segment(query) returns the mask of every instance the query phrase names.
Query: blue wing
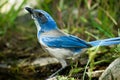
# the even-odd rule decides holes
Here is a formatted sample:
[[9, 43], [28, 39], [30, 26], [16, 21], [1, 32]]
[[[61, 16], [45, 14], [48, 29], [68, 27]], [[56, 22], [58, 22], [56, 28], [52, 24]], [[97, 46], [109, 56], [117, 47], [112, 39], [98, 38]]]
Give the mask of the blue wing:
[[61, 36], [59, 37], [43, 37], [42, 40], [46, 45], [50, 47], [63, 48], [86, 48], [91, 47], [91, 45], [84, 41], [74, 36]]

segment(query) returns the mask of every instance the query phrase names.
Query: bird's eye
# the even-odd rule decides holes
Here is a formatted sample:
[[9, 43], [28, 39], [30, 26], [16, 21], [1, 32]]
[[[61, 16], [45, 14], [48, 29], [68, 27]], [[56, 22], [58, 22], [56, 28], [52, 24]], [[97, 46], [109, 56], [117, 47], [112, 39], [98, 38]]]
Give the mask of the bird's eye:
[[42, 13], [38, 13], [38, 16], [41, 17], [44, 15]]
[[41, 23], [45, 23], [47, 20], [46, 16], [44, 14], [40, 13], [36, 13], [36, 17], [40, 18], [41, 19]]

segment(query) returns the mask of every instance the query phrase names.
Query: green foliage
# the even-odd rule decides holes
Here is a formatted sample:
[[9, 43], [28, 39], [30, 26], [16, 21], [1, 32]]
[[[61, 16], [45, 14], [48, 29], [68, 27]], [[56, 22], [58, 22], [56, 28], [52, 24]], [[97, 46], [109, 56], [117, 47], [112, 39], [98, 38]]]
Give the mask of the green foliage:
[[[53, 0], [46, 0], [40, 1], [38, 0], [40, 4], [36, 7], [41, 8], [45, 10], [51, 14], [56, 20], [58, 24], [61, 29], [65, 28], [67, 29], [69, 33], [73, 34], [77, 34], [75, 33], [78, 32], [83, 33], [80, 31], [82, 27], [85, 27], [91, 30], [91, 28], [99, 31], [98, 35], [99, 34], [103, 37], [112, 37], [116, 36], [112, 33], [114, 33], [114, 28], [117, 24], [118, 19], [119, 19], [118, 15], [120, 8], [119, 3], [120, 1], [110, 0], [99, 0], [95, 1], [91, 0], [83, 0], [85, 1], [79, 0], [76, 1], [62, 0], [57, 1]], [[74, 31], [75, 29], [75, 32], [71, 33], [71, 31]], [[77, 31], [76, 29], [77, 27]], [[103, 35], [105, 36], [102, 36]]]
[[58, 80], [76, 80], [74, 78], [70, 78], [62, 76], [58, 76], [57, 79]]
[[[95, 34], [103, 35], [105, 35], [101, 37], [113, 37], [116, 35], [112, 34], [115, 32], [114, 27], [115, 25], [116, 27], [119, 17], [120, 16], [118, 16], [120, 8], [119, 3], [120, 1], [110, 0], [99, 0], [95, 1], [91, 0], [79, 0], [75, 1], [63, 0], [55, 1], [57, 0], [41, 0], [43, 1], [37, 0], [38, 4], [39, 5], [36, 5], [37, 8], [42, 9], [50, 13], [54, 18], [57, 21], [58, 25], [61, 29], [65, 29], [65, 27], [68, 31], [67, 32], [72, 34], [76, 34], [76, 32], [84, 33], [80, 31], [83, 29], [83, 28], [91, 30], [92, 29], [97, 30], [100, 32]], [[20, 6], [16, 9], [15, 10], [16, 3], [12, 5], [11, 9], [6, 13], [4, 14], [1, 13], [0, 16], [1, 20], [0, 23], [1, 27], [0, 31], [0, 35], [4, 34], [8, 28], [12, 28], [15, 27], [14, 22], [23, 5], [25, 4], [27, 0], [23, 0], [23, 1]], [[2, 3], [0, 3], [0, 10], [6, 3], [7, 5], [8, 0], [6, 0]]]
[[[17, 17], [22, 7], [26, 2], [28, 0], [23, 0], [23, 2], [19, 5], [17, 9], [15, 9], [16, 3], [15, 3], [11, 6], [10, 10], [5, 12], [6, 13], [0, 13], [0, 20], [1, 18], [0, 25], [0, 35], [4, 35], [9, 27], [10, 29], [13, 28], [13, 30], [16, 25], [15, 24], [15, 20]], [[0, 5], [0, 11], [2, 8], [2, 6], [6, 5], [8, 2], [8, 0], [5, 0], [1, 2]]]

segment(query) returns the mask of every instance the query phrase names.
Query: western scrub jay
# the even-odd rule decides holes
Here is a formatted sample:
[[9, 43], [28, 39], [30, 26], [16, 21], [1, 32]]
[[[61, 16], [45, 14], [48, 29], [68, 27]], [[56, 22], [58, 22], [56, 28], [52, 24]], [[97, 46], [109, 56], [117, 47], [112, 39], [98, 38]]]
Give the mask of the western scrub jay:
[[49, 54], [58, 59], [62, 66], [63, 67], [50, 76], [51, 77], [52, 77], [58, 73], [60, 71], [67, 66], [66, 59], [74, 58], [74, 56], [79, 54], [81, 53], [83, 49], [89, 48], [95, 46], [107, 46], [115, 44], [120, 44], [120, 37], [112, 38], [108, 39], [100, 40], [95, 41], [87, 42], [75, 36], [67, 34], [64, 33], [59, 30], [56, 23], [52, 17], [46, 12], [42, 10], [34, 9], [28, 7], [24, 8], [31, 14], [32, 18], [34, 21], [36, 25], [37, 29], [37, 37], [39, 42], [42, 46], [44, 50], [48, 52]]

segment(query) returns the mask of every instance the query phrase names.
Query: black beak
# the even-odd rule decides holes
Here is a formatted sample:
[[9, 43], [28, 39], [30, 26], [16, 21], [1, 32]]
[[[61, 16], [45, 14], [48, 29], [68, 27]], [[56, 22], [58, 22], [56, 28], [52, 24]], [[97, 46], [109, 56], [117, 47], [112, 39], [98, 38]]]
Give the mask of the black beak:
[[26, 10], [31, 14], [33, 14], [33, 9], [28, 7], [25, 7]]

